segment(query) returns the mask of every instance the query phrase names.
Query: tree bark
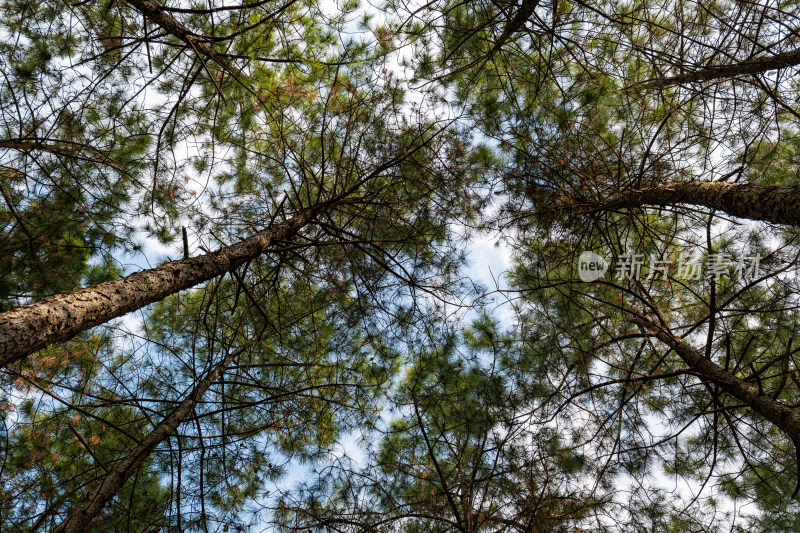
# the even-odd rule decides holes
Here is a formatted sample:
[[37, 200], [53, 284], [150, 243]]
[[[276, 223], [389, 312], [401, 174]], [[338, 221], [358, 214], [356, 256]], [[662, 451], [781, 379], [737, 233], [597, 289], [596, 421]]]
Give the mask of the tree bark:
[[763, 186], [751, 184], [731, 184], [716, 182], [690, 181], [639, 190], [628, 191], [610, 200], [593, 202], [567, 201], [557, 201], [557, 206], [562, 209], [579, 209], [589, 212], [604, 211], [623, 208], [635, 208], [647, 206], [669, 206], [682, 204], [697, 205], [715, 209], [736, 217], [796, 226], [800, 225], [800, 186]]
[[138, 468], [155, 447], [175, 431], [180, 423], [190, 414], [197, 403], [212, 384], [224, 371], [247, 347], [246, 346], [234, 350], [212, 369], [201, 382], [197, 384], [187, 397], [146, 436], [142, 441], [117, 464], [76, 508], [54, 529], [52, 533], [77, 533], [86, 531], [93, 520], [108, 502], [121, 488], [127, 480]]
[[142, 271], [120, 279], [92, 286], [69, 293], [54, 296], [0, 314], [0, 366], [6, 366], [52, 343], [67, 341], [82, 331], [133, 311], [228, 272], [266, 252], [275, 242], [288, 239], [313, 218], [314, 211], [304, 211], [288, 220], [260, 232], [239, 243], [225, 247], [217, 251], [187, 259], [169, 262], [155, 268]]
[[204, 39], [193, 32], [169, 14], [163, 11], [157, 3], [152, 0], [126, 0], [126, 2], [138, 10], [149, 20], [165, 31], [189, 45], [195, 52], [208, 58], [220, 65], [223, 69], [236, 76], [245, 76], [224, 54], [217, 53]]
[[646, 318], [642, 314], [637, 312], [637, 316], [631, 320], [641, 326], [648, 332], [674, 350], [679, 357], [693, 370], [710, 381], [719, 384], [724, 391], [749, 406], [756, 412], [787, 434], [796, 445], [800, 445], [800, 413], [780, 402], [759, 392], [757, 387], [750, 385], [718, 365], [699, 351], [675, 335]]
[[769, 56], [755, 58], [732, 64], [709, 67], [685, 74], [661, 78], [649, 82], [649, 84], [660, 87], [687, 83], [691, 83], [738, 76], [756, 74], [778, 69], [794, 66], [800, 64], [800, 49]]
[[502, 33], [493, 46], [489, 53], [490, 58], [494, 56], [511, 37], [511, 36], [522, 28], [532, 16], [540, 0], [522, 0], [521, 4], [515, 13], [513, 18], [506, 24]]

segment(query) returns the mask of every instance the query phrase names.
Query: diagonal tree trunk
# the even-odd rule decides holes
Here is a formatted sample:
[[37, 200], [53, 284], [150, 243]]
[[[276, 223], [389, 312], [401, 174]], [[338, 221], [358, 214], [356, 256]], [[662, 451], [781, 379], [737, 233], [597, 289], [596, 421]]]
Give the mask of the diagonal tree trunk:
[[800, 186], [763, 186], [751, 184], [732, 184], [716, 182], [690, 181], [639, 190], [627, 191], [609, 200], [584, 202], [570, 199], [556, 202], [556, 209], [575, 209], [587, 213], [627, 208], [637, 208], [647, 206], [669, 206], [682, 204], [702, 206], [718, 210], [735, 217], [795, 226], [800, 226]]
[[800, 445], [800, 413], [781, 402], [759, 392], [758, 388], [745, 382], [720, 366], [680, 338], [676, 336], [666, 329], [646, 318], [642, 313], [637, 312], [632, 321], [642, 327], [650, 334], [657, 338], [672, 349], [690, 368], [707, 379], [720, 385], [723, 390], [740, 401], [747, 404], [756, 412], [787, 434], [796, 445]]
[[490, 58], [495, 55], [510, 38], [523, 27], [532, 16], [540, 0], [522, 0], [521, 4], [510, 21], [506, 25], [502, 33], [493, 46], [489, 53]]
[[795, 66], [800, 64], [800, 49], [769, 56], [754, 58], [737, 63], [710, 67], [679, 75], [661, 78], [648, 82], [649, 85], [661, 87], [686, 83], [699, 82], [745, 75], [757, 74], [773, 70]]
[[93, 520], [106, 504], [122, 487], [127, 480], [137, 469], [158, 444], [162, 442], [174, 432], [182, 421], [189, 415], [207, 390], [225, 370], [248, 346], [243, 346], [231, 352], [206, 375], [176, 408], [157, 425], [142, 441], [117, 464], [76, 508], [54, 529], [52, 533], [77, 533], [86, 531]]
[[169, 262], [155, 268], [142, 271], [120, 279], [99, 284], [69, 293], [57, 295], [0, 314], [0, 366], [6, 366], [52, 343], [67, 341], [82, 331], [133, 311], [226, 273], [266, 252], [276, 242], [288, 239], [312, 219], [315, 212], [308, 209], [282, 223], [276, 224], [238, 243], [213, 252], [191, 258]]
[[184, 42], [197, 53], [212, 60], [232, 75], [239, 76], [244, 75], [226, 56], [215, 51], [204, 39], [193, 32], [172, 16], [161, 9], [159, 5], [152, 0], [126, 0], [126, 2], [138, 10], [149, 20], [159, 26], [163, 30]]

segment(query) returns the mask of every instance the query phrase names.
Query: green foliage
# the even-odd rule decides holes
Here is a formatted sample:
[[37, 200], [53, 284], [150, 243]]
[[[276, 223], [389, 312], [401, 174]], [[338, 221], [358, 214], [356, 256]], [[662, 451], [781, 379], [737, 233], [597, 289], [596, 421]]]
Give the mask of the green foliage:
[[[149, 431], [146, 421], [137, 410], [123, 403], [115, 403], [102, 387], [83, 389], [66, 405], [61, 379], [80, 378], [87, 381], [100, 378], [104, 372], [101, 362], [112, 348], [108, 339], [93, 335], [75, 341], [64, 347], [54, 346], [42, 351], [20, 371], [6, 377], [13, 378], [14, 388], [27, 396], [16, 407], [7, 396], [3, 404], [2, 416], [4, 428], [16, 428], [3, 436], [4, 466], [0, 481], [0, 499], [3, 503], [2, 528], [9, 531], [33, 531], [43, 527], [54, 527], [124, 455], [127, 447], [144, 437]], [[169, 492], [162, 484], [163, 474], [149, 458], [138, 469], [135, 477], [123, 485], [115, 500], [94, 522], [90, 531], [126, 530], [144, 531], [161, 522], [169, 501]], [[105, 398], [91, 407], [85, 401], [98, 398], [96, 392]]]
[[[679, 83], [669, 77], [746, 66], [797, 48], [798, 5], [723, 1], [627, 2], [436, 1], [419, 5], [388, 2], [378, 13], [354, 0], [328, 6], [307, 0], [240, 4], [158, 3], [159, 17], [128, 2], [0, 1], [0, 311], [117, 277], [152, 260], [154, 244], [178, 246], [186, 226], [190, 255], [218, 249], [312, 211], [310, 222], [254, 260], [230, 267], [229, 274], [151, 305], [135, 316], [44, 350], [2, 372], [0, 528], [14, 532], [54, 527], [230, 353], [238, 353], [167, 438], [158, 442], [91, 527], [97, 531], [256, 531], [267, 527], [328, 531], [633, 531], [796, 530], [797, 455], [791, 440], [730, 389], [731, 378], [790, 408], [798, 405], [797, 229], [730, 223], [726, 214], [681, 201], [657, 208], [627, 205], [620, 197], [646, 189], [666, 190], [688, 180], [797, 186], [796, 65]], [[480, 291], [464, 274], [464, 239], [477, 230], [493, 231], [513, 248], [514, 267], [506, 276], [515, 319], [503, 322], [487, 307], [465, 328], [454, 309], [470, 306]], [[676, 261], [691, 249], [702, 263], [717, 255], [760, 258], [760, 278], [685, 278], [673, 268], [658, 277], [654, 260]], [[729, 375], [726, 381], [703, 373], [645, 326], [649, 321], [692, 346]], [[605, 256], [613, 271], [594, 283], [579, 282], [575, 263], [584, 249]], [[333, 451], [356, 431], [362, 436], [363, 462], [348, 462]], [[614, 274], [619, 261], [632, 255], [643, 259], [640, 279]], [[310, 470], [295, 490], [280, 486], [299, 464]], [[755, 503], [743, 519], [726, 512], [732, 504]]]

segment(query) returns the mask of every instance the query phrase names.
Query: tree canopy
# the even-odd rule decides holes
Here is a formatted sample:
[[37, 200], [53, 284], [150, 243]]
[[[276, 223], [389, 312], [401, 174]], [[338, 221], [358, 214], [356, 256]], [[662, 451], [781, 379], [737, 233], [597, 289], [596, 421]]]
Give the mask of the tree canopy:
[[[800, 4], [728, 0], [645, 2], [502, 0], [364, 3], [303, 0], [112, 0], [108, 2], [0, 0], [0, 530], [13, 532], [304, 531], [342, 532], [795, 531], [800, 527], [800, 284], [800, 113]], [[478, 271], [497, 258], [475, 254], [474, 238], [490, 238], [511, 265], [487, 286]]]

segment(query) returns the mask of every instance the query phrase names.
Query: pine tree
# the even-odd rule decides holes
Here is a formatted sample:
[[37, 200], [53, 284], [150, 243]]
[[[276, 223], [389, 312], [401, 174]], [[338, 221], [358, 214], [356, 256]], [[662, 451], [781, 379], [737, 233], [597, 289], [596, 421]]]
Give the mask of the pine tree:
[[[797, 113], [793, 97], [798, 15], [793, 4], [690, 3], [434, 2], [420, 6], [386, 5], [381, 21], [364, 16], [362, 40], [349, 38], [358, 5], [347, 1], [335, 15], [312, 1], [192, 5], [133, 0], [97, 4], [6, 0], [0, 15], [3, 81], [0, 87], [0, 354], [5, 428], [0, 488], [3, 528], [14, 530], [257, 530], [269, 522], [289, 530], [530, 531], [595, 530], [793, 530], [798, 499], [797, 282], [791, 268], [797, 257]], [[513, 247], [516, 268], [508, 276], [516, 323], [501, 325], [485, 315], [465, 330], [451, 312], [484, 292], [462, 276], [464, 234], [475, 228], [495, 231]], [[330, 459], [338, 439], [357, 428], [366, 434], [366, 465]], [[121, 278], [124, 261], [144, 263], [153, 238], [182, 250], [151, 268]], [[611, 270], [591, 283], [578, 280], [576, 264], [583, 250], [603, 256]], [[313, 469], [300, 489], [265, 495], [297, 461]], [[730, 501], [756, 503], [746, 522], [725, 513]], [[708, 272], [699, 276], [674, 267], [689, 252]], [[701, 490], [690, 495], [664, 487], [664, 476]], [[403, 81], [395, 60], [414, 72]]]

